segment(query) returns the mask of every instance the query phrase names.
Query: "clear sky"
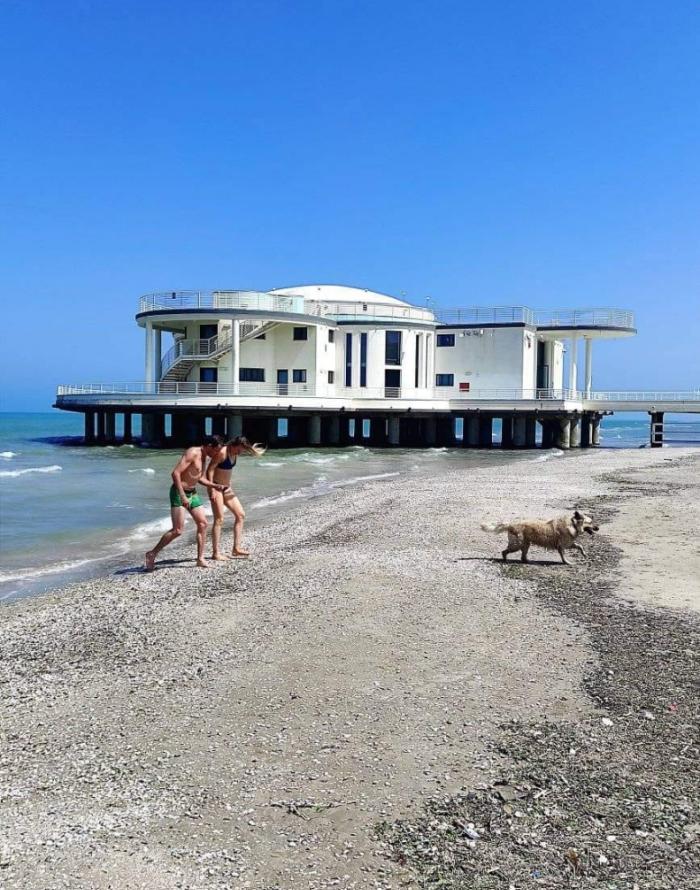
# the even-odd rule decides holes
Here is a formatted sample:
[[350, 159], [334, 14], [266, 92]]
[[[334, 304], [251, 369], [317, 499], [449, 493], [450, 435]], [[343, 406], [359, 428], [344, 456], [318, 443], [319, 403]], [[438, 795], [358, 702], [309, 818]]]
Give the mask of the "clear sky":
[[136, 381], [143, 377], [143, 334], [133, 321], [140, 293], [183, 288], [259, 289], [313, 282], [355, 284], [443, 307], [525, 304], [535, 308], [613, 306], [635, 310], [640, 334], [632, 340], [600, 344], [594, 362], [596, 388], [700, 387], [700, 4], [695, 0], [587, 0], [492, 0], [451, 2], [402, 0], [201, 0], [0, 0], [0, 127], [3, 410], [39, 410], [51, 404], [56, 383]]

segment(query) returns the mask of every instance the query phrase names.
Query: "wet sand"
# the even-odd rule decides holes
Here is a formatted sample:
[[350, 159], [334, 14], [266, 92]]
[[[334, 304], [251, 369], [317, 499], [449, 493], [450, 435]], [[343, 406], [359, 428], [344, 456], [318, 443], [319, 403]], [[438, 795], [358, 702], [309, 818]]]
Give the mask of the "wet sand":
[[[600, 645], [598, 605], [608, 598], [627, 612], [662, 616], [670, 634], [688, 635], [688, 610], [698, 609], [696, 522], [700, 468], [698, 452], [672, 451], [592, 451], [474, 469], [436, 464], [433, 474], [378, 481], [304, 504], [250, 534], [253, 558], [195, 570], [192, 544], [169, 548], [155, 573], [127, 572], [3, 608], [0, 677], [3, 686], [0, 886], [11, 888], [292, 888], [428, 886], [424, 865], [376, 826], [416, 823], [430, 802], [482, 790], [513, 769], [517, 756], [537, 757], [503, 743], [503, 726], [547, 725], [559, 733], [600, 723], [610, 706], [596, 685], [609, 651]], [[577, 504], [603, 516], [602, 537], [589, 543], [591, 562], [561, 567], [557, 555], [532, 550], [533, 566], [500, 564], [501, 538], [481, 532], [479, 522], [564, 513]], [[664, 675], [670, 648], [649, 651], [647, 669]], [[643, 719], [656, 730], [663, 722]]]

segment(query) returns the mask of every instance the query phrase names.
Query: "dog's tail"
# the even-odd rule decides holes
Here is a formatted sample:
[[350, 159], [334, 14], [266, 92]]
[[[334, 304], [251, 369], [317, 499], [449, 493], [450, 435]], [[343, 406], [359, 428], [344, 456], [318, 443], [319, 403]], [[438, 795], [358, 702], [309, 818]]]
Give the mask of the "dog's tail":
[[508, 530], [508, 525], [499, 523], [500, 524], [491, 525], [484, 523], [481, 524], [481, 529], [487, 532], [494, 533], [500, 533]]

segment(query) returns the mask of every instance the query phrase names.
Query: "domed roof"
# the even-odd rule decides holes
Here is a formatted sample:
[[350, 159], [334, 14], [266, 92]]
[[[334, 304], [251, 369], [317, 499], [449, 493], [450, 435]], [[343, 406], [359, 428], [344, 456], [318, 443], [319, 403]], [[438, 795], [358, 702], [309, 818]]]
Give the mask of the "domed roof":
[[383, 304], [403, 307], [413, 305], [391, 296], [366, 289], [342, 285], [301, 285], [303, 286], [280, 288], [269, 291], [274, 294], [299, 295], [308, 300], [314, 300], [332, 303], [344, 302]]

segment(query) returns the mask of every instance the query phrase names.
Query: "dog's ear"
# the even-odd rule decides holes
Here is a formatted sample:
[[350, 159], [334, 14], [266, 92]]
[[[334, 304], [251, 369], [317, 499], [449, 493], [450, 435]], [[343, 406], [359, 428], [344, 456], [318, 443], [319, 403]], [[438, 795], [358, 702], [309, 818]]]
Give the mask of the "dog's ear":
[[583, 515], [577, 510], [575, 510], [574, 514], [574, 518], [577, 520], [579, 520], [583, 519]]

